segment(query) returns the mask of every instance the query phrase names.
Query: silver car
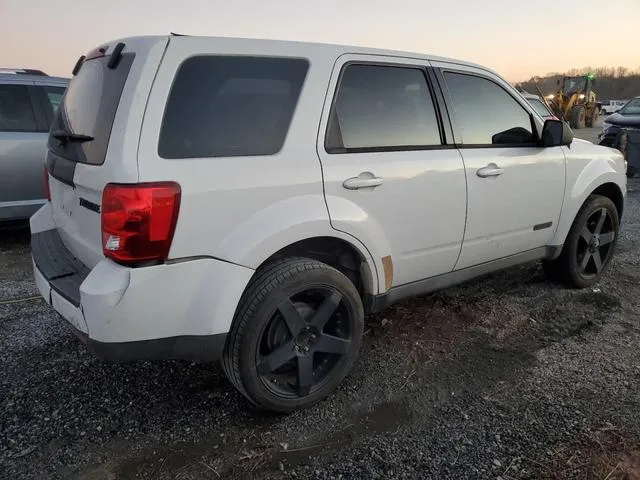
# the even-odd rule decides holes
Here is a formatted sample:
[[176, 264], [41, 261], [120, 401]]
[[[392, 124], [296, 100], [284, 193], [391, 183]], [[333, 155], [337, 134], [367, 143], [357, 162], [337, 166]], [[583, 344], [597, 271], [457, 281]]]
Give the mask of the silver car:
[[540, 114], [546, 121], [546, 119], [555, 117], [554, 113], [550, 110], [546, 103], [537, 95], [524, 92], [522, 94], [525, 99], [529, 102], [539, 115]]
[[46, 197], [44, 179], [44, 161], [49, 128], [54, 113], [61, 101], [68, 83], [68, 79], [49, 76], [39, 70], [0, 68], [0, 222], [27, 219], [44, 203]]

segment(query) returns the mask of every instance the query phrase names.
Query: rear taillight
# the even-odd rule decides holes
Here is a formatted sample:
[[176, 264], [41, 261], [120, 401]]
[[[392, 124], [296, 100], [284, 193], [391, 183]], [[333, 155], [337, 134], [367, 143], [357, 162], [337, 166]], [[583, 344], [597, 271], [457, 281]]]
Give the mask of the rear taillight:
[[176, 225], [181, 197], [181, 189], [177, 183], [169, 182], [134, 184], [108, 184], [103, 191], [101, 221], [103, 254], [119, 263], [128, 264], [150, 261], [164, 261], [168, 255]]
[[44, 186], [46, 198], [49, 201], [51, 201], [50, 185], [49, 180], [49, 173], [47, 168], [45, 165], [44, 172]]

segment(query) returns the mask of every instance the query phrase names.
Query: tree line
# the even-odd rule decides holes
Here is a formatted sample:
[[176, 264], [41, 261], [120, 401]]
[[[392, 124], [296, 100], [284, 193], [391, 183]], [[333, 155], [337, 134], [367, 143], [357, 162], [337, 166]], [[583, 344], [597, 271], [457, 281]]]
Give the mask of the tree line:
[[553, 72], [542, 76], [535, 76], [525, 81], [518, 84], [521, 88], [531, 93], [538, 93], [535, 87], [536, 83], [544, 95], [555, 92], [558, 88], [558, 81], [562, 82], [563, 76], [575, 76], [593, 74], [595, 82], [593, 88], [596, 93], [599, 100], [616, 100], [629, 99], [640, 95], [640, 69], [633, 70], [626, 67], [618, 66], [620, 67], [587, 67], [580, 69], [572, 69], [564, 73]]

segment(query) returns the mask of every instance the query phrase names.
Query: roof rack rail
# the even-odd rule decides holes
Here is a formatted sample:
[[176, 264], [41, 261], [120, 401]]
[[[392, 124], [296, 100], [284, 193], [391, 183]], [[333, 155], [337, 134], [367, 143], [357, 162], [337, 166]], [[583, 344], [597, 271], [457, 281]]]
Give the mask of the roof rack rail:
[[12, 68], [0, 68], [0, 74], [9, 74], [24, 75], [28, 75], [49, 76], [41, 70], [37, 69]]

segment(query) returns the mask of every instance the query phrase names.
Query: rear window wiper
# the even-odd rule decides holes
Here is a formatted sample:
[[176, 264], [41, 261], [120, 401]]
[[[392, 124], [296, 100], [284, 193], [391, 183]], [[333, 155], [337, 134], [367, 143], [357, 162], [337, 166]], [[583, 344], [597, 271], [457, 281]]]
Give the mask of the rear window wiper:
[[94, 140], [94, 137], [86, 135], [73, 133], [68, 131], [62, 130], [55, 130], [51, 132], [52, 137], [56, 138], [65, 144], [68, 142], [73, 142], [82, 143], [92, 141]]

